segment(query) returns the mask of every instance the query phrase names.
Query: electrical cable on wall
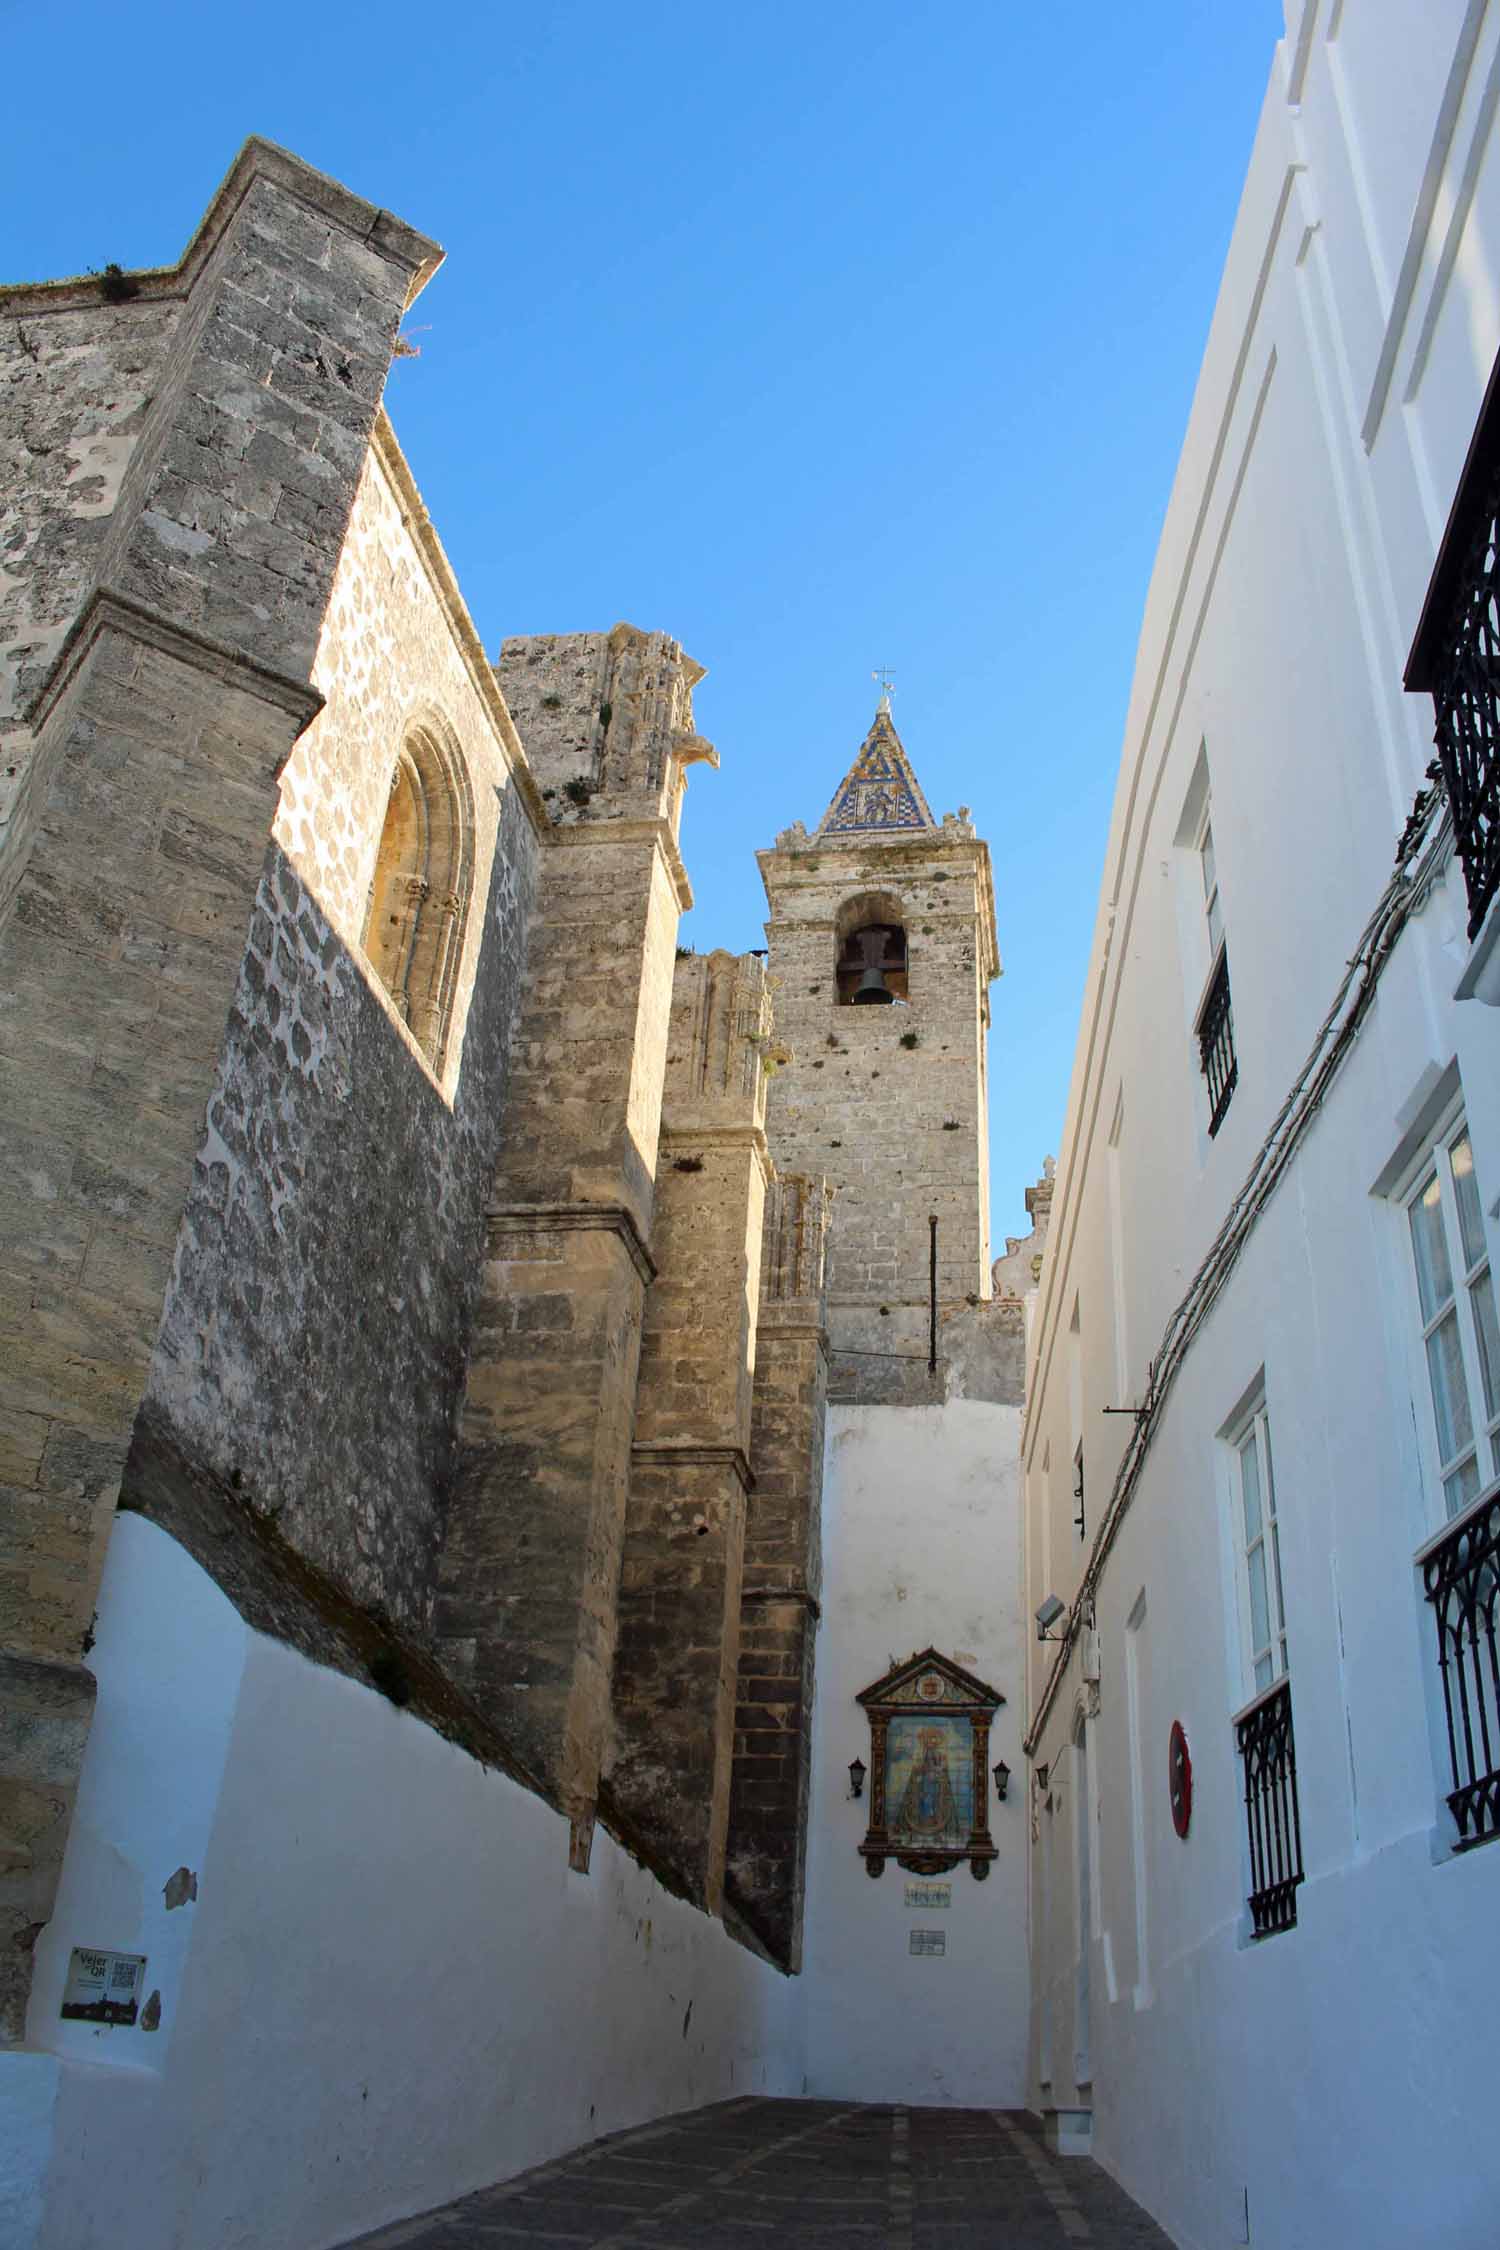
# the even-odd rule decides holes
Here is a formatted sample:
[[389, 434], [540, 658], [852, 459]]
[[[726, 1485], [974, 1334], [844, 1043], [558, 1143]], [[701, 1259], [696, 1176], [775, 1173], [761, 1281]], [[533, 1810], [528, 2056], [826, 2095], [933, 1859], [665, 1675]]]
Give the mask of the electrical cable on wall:
[[1209, 1248], [1172, 1313], [1148, 1369], [1144, 1395], [1095, 1536], [1068, 1621], [1022, 1748], [1033, 1757], [1087, 1614], [1091, 1613], [1106, 1561], [1135, 1492], [1164, 1404], [1195, 1338], [1233, 1270], [1243, 1248], [1317, 1114], [1360, 1029], [1385, 968], [1409, 920], [1421, 908], [1450, 859], [1454, 832], [1438, 770], [1432, 767], [1431, 785], [1418, 793], [1396, 849], [1394, 872], [1363, 930], [1307, 1056]]

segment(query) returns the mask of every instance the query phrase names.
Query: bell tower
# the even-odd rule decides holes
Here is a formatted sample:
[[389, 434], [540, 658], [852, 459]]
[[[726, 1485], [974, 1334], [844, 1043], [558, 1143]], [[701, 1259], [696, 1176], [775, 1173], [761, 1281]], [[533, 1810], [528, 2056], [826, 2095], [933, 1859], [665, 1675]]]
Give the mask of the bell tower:
[[829, 1329], [840, 1376], [865, 1398], [923, 1395], [935, 1292], [938, 1317], [989, 1292], [986, 1036], [990, 985], [999, 972], [989, 848], [976, 837], [966, 808], [935, 821], [893, 723], [884, 692], [872, 726], [814, 834], [797, 821], [758, 857], [771, 915], [766, 925], [777, 1037], [793, 1055], [771, 1080], [766, 1131], [780, 1169], [826, 1176], [836, 1187], [829, 1247]]

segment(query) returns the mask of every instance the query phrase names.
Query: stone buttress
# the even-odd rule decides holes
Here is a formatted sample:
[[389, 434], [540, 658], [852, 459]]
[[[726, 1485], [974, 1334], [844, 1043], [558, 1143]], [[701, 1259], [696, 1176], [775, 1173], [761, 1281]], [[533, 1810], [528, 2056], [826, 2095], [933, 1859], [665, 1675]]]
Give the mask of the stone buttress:
[[85, 1654], [105, 1543], [142, 1394], [276, 803], [278, 773], [321, 700], [308, 679], [401, 315], [440, 255], [424, 237], [278, 150], [252, 140], [240, 154], [181, 264], [108, 291], [92, 280], [0, 290], [0, 347], [9, 366], [4, 413], [30, 469], [0, 605], [5, 801], [0, 807], [0, 1123], [8, 1157], [0, 1189], [0, 1497], [11, 1534], [0, 1598], [0, 1696], [10, 1716], [0, 1787], [0, 2017], [6, 2036], [21, 2036], [35, 1932], [49, 1917], [95, 1690]]
[[720, 1906], [727, 1825], [762, 1231], [768, 1166], [764, 1129], [770, 1014], [761, 960], [717, 952], [676, 961], [653, 1244], [658, 1273], [647, 1294], [621, 1584], [614, 1682], [614, 1747], [607, 1774], [606, 1805], [612, 1821], [654, 1867], [712, 1912]]
[[512, 1066], [505, 1142], [488, 1210], [485, 1261], [440, 1572], [437, 1631], [456, 1676], [586, 1838], [606, 1730], [645, 1289], [655, 1270], [650, 1242], [678, 918], [692, 900], [676, 841], [688, 763], [716, 757], [693, 730], [691, 692], [702, 673], [671, 639], [620, 625], [610, 633], [508, 640], [498, 669], [501, 686], [556, 828], [547, 853]]
[[822, 1575], [821, 1512], [828, 1363], [825, 1291], [825, 1249], [832, 1195], [824, 1181], [785, 1174], [773, 1180], [766, 1201], [750, 1444], [754, 1484], [748, 1507], [741, 1598], [735, 1736], [724, 1896], [726, 1918], [790, 1973], [800, 1970], [815, 1657]]

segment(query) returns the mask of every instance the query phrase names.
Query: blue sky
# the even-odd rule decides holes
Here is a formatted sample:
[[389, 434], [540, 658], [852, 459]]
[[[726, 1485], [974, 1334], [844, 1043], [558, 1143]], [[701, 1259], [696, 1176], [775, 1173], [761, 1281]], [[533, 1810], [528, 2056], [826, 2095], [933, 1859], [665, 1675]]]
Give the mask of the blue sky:
[[694, 769], [683, 840], [699, 903], [682, 932], [697, 947], [760, 945], [764, 905], [752, 852], [795, 818], [817, 821], [874, 714], [873, 666], [893, 668], [897, 726], [936, 813], [968, 803], [993, 852], [1001, 953], [991, 1054], [994, 1232], [1025, 1231], [1021, 1192], [1058, 1143], [1142, 603], [1282, 12], [1278, 0], [1080, 0], [1067, 5], [641, 5], [422, 10], [383, 4], [35, 9], [0, 0], [8, 80], [38, 96], [10, 109], [0, 153], [0, 277], [18, 279], [175, 260], [244, 135], [275, 139], [436, 237], [449, 257], [410, 315], [421, 357], [396, 364], [386, 400], [487, 648], [514, 632], [605, 628], [620, 618], [673, 633], [708, 670], [696, 709], [723, 767]]

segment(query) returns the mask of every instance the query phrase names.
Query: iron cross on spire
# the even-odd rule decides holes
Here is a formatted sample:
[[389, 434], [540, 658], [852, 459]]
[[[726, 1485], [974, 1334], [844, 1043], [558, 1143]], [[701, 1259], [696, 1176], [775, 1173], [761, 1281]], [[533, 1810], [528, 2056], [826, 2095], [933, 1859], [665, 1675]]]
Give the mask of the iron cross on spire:
[[890, 698], [895, 683], [888, 667], [882, 666], [872, 671], [871, 677], [879, 683], [880, 691], [878, 706], [878, 713], [890, 714]]

